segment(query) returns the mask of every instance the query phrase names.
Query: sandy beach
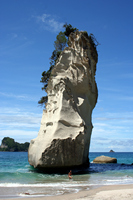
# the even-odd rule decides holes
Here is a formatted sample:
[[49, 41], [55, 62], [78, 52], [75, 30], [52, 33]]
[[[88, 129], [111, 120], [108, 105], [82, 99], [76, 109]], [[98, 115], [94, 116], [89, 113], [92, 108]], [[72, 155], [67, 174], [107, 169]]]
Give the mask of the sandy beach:
[[[9, 199], [20, 200], [22, 197], [22, 199], [39, 200], [39, 199], [44, 200], [71, 200], [108, 200], [133, 200], [133, 185], [111, 185], [109, 186], [103, 186], [93, 189], [91, 189], [87, 191], [81, 191], [77, 193], [67, 194], [56, 196], [41, 196], [42, 194], [35, 194], [40, 196], [34, 196], [26, 194], [27, 195], [16, 197], [18, 198], [11, 196], [6, 197]], [[7, 198], [1, 196], [0, 199], [3, 200]], [[10, 189], [12, 189], [11, 187]]]

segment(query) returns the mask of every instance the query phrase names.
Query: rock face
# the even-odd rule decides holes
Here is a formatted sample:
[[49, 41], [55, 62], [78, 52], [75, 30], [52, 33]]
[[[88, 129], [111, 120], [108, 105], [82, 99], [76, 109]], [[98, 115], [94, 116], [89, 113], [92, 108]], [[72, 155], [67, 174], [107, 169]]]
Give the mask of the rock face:
[[117, 163], [117, 159], [115, 158], [110, 157], [106, 156], [99, 156], [101, 157], [96, 157], [93, 161], [93, 163]]
[[69, 37], [69, 46], [64, 49], [52, 71], [51, 76], [48, 83], [47, 91], [48, 97], [48, 101], [46, 105], [46, 110], [43, 110], [43, 115], [42, 117], [40, 130], [36, 139], [31, 140], [29, 149], [28, 153], [29, 163], [36, 168], [60, 168], [66, 167], [81, 166], [89, 163], [88, 158], [89, 148], [92, 129], [92, 124], [91, 119], [92, 111], [96, 104], [98, 95], [97, 86], [95, 80], [96, 65], [98, 56], [95, 46], [92, 39], [86, 32], [82, 32], [76, 31], [75, 33], [71, 33]]

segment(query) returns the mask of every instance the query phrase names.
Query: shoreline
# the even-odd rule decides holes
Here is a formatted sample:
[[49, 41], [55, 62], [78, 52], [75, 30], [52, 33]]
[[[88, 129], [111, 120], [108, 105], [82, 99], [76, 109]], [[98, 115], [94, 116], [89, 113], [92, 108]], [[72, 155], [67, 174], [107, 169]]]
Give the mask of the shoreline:
[[[37, 200], [41, 199], [42, 200], [70, 200], [68, 199], [75, 200], [100, 200], [98, 199], [107, 200], [123, 200], [127, 199], [129, 200], [133, 200], [133, 184], [128, 184], [130, 185], [107, 185], [94, 187], [90, 187], [90, 189], [88, 190], [83, 190], [76, 193], [70, 193], [58, 195], [52, 196], [43, 196], [44, 194], [35, 193], [34, 195], [30, 194], [32, 195], [27, 194], [18, 196], [9, 195], [9, 196], [0, 195], [0, 200], [10, 199], [13, 200], [18, 200], [22, 199]], [[12, 187], [9, 189], [13, 189]], [[16, 187], [15, 189], [17, 190]], [[1, 189], [3, 189], [2, 187]]]

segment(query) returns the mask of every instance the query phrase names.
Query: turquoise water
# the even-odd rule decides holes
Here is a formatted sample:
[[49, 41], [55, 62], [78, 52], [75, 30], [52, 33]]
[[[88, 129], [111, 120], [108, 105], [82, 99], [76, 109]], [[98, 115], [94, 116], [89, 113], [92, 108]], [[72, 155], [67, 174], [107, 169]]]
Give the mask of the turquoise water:
[[[0, 152], [0, 188], [4, 187], [7, 188], [11, 187], [27, 188], [24, 190], [34, 194], [36, 189], [36, 193], [42, 193], [45, 195], [50, 195], [61, 194], [71, 192], [76, 192], [83, 189], [88, 189], [93, 186], [101, 185], [122, 184], [133, 184], [133, 165], [131, 165], [133, 162], [133, 153], [104, 153], [89, 153], [90, 163], [90, 167], [83, 173], [73, 171], [73, 180], [69, 181], [67, 174], [51, 174], [53, 175], [48, 174], [38, 173], [34, 168], [29, 165], [28, 160], [28, 156], [27, 152]], [[94, 158], [103, 155], [117, 158], [118, 164], [96, 164], [92, 163]], [[16, 195], [15, 193], [11, 195]], [[1, 196], [1, 190], [0, 193]]]

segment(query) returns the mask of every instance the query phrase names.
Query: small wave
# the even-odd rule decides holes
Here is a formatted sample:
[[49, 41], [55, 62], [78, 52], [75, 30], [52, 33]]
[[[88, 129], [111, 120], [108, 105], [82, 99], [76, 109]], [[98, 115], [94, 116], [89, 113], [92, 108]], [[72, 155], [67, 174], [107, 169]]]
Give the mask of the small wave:
[[70, 182], [65, 182], [59, 183], [55, 182], [57, 183], [45, 183], [29, 184], [13, 183], [0, 183], [0, 187], [45, 187], [45, 188], [49, 187], [53, 188], [51, 187], [58, 188], [70, 188], [74, 189], [76, 187], [88, 187], [89, 184], [88, 183], [80, 182], [81, 183], [77, 182], [78, 183]]
[[110, 185], [115, 184], [133, 184], [133, 180], [132, 177], [124, 177], [126, 178], [122, 177], [124, 178], [114, 179], [110, 179], [104, 180], [101, 182], [105, 185], [109, 185], [112, 184]]
[[27, 184], [13, 183], [0, 183], [0, 187], [43, 187], [47, 185], [44, 184]]
[[53, 196], [57, 195], [55, 196], [62, 195], [66, 192], [62, 191], [57, 191], [53, 193], [48, 194], [44, 193], [41, 193], [41, 194], [33, 191], [31, 192], [28, 191], [28, 192], [18, 194], [19, 196], [24, 197], [44, 197], [45, 196], [46, 197]]
[[49, 196], [51, 195], [47, 195], [41, 194], [43, 195], [39, 194], [32, 194], [24, 193], [20, 193], [19, 196], [25, 197], [29, 196], [30, 197], [40, 197], [45, 196]]

